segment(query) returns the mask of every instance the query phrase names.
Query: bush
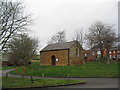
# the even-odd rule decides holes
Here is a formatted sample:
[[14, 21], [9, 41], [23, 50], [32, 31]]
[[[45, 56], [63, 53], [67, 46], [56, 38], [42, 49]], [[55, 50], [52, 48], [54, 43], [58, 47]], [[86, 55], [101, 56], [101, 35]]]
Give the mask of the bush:
[[2, 64], [2, 66], [15, 66], [16, 65], [15, 62], [9, 61], [3, 61]]

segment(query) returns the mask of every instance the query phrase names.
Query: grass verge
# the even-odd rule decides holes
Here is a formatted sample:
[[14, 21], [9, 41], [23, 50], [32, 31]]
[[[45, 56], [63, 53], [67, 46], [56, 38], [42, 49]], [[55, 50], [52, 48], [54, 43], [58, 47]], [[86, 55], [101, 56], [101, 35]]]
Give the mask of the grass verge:
[[15, 68], [17, 66], [3, 66], [3, 68], [2, 66], [0, 70], [7, 70]]
[[[31, 83], [31, 79], [29, 78], [20, 78], [6, 77], [2, 77], [2, 88], [19, 88], [34, 87], [49, 86], [65, 85], [68, 84], [83, 83], [85, 83], [85, 81], [71, 80], [64, 80], [50, 79], [34, 79], [33, 84]], [[11, 82], [12, 80], [12, 84]]]
[[[34, 63], [30, 65], [25, 66], [26, 70], [26, 71], [25, 75], [29, 76], [33, 75], [31, 76], [42, 76], [44, 74], [45, 77], [67, 77], [69, 73], [69, 77], [118, 77], [118, 63], [120, 62], [113, 62], [109, 64], [105, 63], [97, 62], [89, 62], [83, 65], [77, 66], [40, 66], [39, 63]], [[21, 73], [24, 71], [24, 67], [18, 67], [18, 72]], [[12, 74], [16, 74], [16, 73], [15, 69], [14, 71], [9, 72]]]

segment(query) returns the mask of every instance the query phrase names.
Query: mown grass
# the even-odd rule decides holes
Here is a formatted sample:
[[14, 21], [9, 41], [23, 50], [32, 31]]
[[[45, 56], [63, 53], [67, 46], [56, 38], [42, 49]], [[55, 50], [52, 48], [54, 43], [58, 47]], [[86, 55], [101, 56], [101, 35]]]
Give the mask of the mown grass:
[[6, 70], [16, 68], [16, 66], [5, 66], [1, 67], [1, 70]]
[[36, 59], [40, 59], [40, 55], [35, 55], [31, 58]]
[[[25, 75], [32, 76], [30, 75], [35, 76], [42, 76], [43, 72], [45, 76], [48, 77], [67, 77], [69, 73], [70, 78], [71, 77], [118, 77], [118, 63], [120, 62], [113, 62], [109, 64], [105, 63], [97, 62], [89, 62], [83, 65], [77, 66], [40, 66], [39, 63], [34, 63], [30, 65], [25, 66], [26, 70], [26, 71]], [[22, 73], [24, 71], [24, 67], [19, 67], [18, 70], [19, 73]], [[12, 71], [9, 73], [13, 74], [16, 74], [16, 71]]]
[[54, 79], [34, 79], [33, 84], [31, 83], [31, 79], [29, 78], [19, 78], [7, 77], [3, 77], [2, 80], [2, 88], [17, 88], [32, 87], [36, 87], [40, 86], [38, 87], [43, 86], [51, 86], [62, 85], [69, 84], [82, 83], [86, 81], [71, 80], [64, 79], [66, 80], [64, 80], [60, 79], [62, 80]]
[[0, 71], [2, 71], [2, 66], [0, 66]]

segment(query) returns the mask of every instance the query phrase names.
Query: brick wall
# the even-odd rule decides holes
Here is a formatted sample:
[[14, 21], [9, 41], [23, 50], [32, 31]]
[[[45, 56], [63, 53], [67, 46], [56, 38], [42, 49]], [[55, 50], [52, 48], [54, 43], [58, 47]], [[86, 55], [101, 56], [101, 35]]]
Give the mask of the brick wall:
[[58, 61], [56, 61], [56, 66], [67, 66], [68, 64], [68, 50], [58, 50], [54, 51], [48, 51], [40, 52], [40, 65], [47, 66], [51, 65], [50, 66], [52, 65], [52, 58], [53, 54], [57, 59], [58, 57]]

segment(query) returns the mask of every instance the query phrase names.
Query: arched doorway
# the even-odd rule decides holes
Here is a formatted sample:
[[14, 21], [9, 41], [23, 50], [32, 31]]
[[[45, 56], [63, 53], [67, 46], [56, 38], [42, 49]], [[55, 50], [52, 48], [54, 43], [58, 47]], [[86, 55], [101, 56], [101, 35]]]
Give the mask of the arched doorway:
[[56, 65], [56, 57], [53, 55], [51, 59], [52, 59], [52, 65]]

